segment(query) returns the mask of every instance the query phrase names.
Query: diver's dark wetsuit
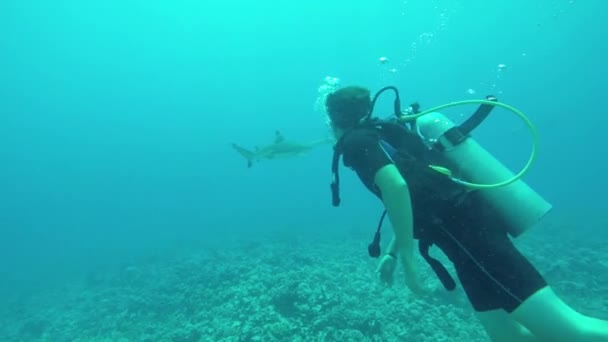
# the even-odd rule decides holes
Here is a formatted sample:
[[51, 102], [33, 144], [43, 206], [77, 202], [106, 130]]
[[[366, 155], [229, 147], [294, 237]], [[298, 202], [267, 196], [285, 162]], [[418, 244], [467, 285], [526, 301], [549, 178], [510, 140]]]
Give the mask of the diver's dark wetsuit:
[[[470, 193], [461, 197], [460, 201], [433, 196], [428, 196], [428, 192], [437, 192], [433, 187], [416, 185], [416, 176], [408, 164], [412, 160], [403, 160], [386, 150], [377, 131], [369, 128], [355, 128], [347, 134], [342, 141], [343, 160], [345, 165], [355, 170], [368, 189], [381, 198], [380, 190], [374, 185], [374, 178], [377, 171], [388, 164], [394, 163], [407, 181], [411, 196], [414, 215], [414, 238], [424, 239], [438, 246], [454, 264], [459, 279], [473, 308], [479, 312], [498, 309], [503, 309], [510, 313], [524, 301], [538, 290], [546, 286], [546, 282], [539, 273], [511, 242], [504, 224], [492, 218], [486, 206], [476, 193]], [[383, 132], [383, 139], [392, 136], [390, 144], [400, 149], [405, 142], [413, 145], [406, 148], [427, 148], [398, 139], [398, 132]]]

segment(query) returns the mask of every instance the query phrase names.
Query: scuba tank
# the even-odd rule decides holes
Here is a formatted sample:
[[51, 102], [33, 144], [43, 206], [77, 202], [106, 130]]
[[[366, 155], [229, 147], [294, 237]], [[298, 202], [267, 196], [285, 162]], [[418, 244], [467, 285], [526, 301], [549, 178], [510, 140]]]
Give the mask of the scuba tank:
[[[485, 117], [481, 118], [479, 113], [473, 114], [469, 120], [458, 127], [449, 118], [438, 112], [432, 112], [416, 118], [415, 123], [420, 136], [430, 145], [432, 149], [437, 150], [443, 164], [452, 170], [457, 170], [459, 177], [474, 183], [487, 184], [494, 184], [514, 177], [514, 173], [505, 166], [477, 142], [468, 135], [477, 124], [472, 125], [470, 120], [476, 120], [480, 123]], [[492, 214], [507, 224], [509, 234], [513, 237], [519, 236], [535, 224], [551, 210], [552, 205], [522, 180], [522, 178], [504, 186], [477, 190], [492, 210]], [[478, 111], [482, 110], [483, 104]]]

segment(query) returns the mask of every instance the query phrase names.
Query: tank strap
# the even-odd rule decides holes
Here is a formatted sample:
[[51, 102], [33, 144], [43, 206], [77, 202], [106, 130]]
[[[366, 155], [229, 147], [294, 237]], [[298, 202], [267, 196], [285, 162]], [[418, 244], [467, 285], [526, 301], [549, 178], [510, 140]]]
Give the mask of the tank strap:
[[422, 256], [427, 262], [431, 267], [443, 285], [446, 290], [451, 291], [456, 288], [456, 283], [447, 270], [440, 261], [431, 257], [429, 254], [429, 247], [433, 244], [430, 239], [423, 238], [419, 240], [419, 251]]
[[[486, 119], [495, 106], [486, 104], [482, 104], [468, 119], [459, 126], [455, 126], [445, 132], [443, 136], [453, 147], [461, 143], [469, 137], [470, 133]], [[442, 139], [438, 139], [433, 147], [439, 151], [443, 151], [447, 148], [441, 143]], [[486, 100], [496, 102], [497, 98], [492, 95], [486, 96]]]

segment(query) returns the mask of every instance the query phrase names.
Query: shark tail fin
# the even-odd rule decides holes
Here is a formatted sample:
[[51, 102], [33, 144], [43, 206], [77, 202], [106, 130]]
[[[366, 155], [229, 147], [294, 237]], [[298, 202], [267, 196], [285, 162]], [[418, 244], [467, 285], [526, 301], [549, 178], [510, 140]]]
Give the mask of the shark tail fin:
[[255, 158], [255, 153], [234, 143], [232, 143], [232, 147], [247, 160], [247, 164], [248, 168], [252, 168], [253, 162]]

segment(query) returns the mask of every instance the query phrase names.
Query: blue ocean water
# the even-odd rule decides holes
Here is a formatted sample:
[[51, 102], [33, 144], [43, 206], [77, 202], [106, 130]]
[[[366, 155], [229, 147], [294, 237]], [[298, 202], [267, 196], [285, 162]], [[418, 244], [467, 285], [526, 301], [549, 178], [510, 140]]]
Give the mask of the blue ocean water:
[[[422, 0], [348, 1], [140, 1], [6, 0], [0, 3], [0, 279], [0, 297], [5, 302], [42, 293], [48, 288], [65, 286], [81, 276], [115, 271], [146, 260], [158, 260], [188, 250], [228, 247], [232, 242], [269, 236], [287, 240], [301, 236], [330, 238], [339, 243], [348, 236], [371, 236], [381, 207], [351, 172], [343, 171], [342, 207], [333, 209], [329, 192], [331, 148], [326, 145], [300, 157], [257, 162], [251, 168], [229, 145], [234, 142], [252, 149], [272, 142], [277, 129], [287, 138], [305, 142], [328, 136], [323, 110], [315, 106], [326, 77], [338, 78], [341, 86], [357, 84], [375, 91], [389, 84], [399, 87], [404, 104], [417, 101], [425, 108], [463, 99], [481, 99], [490, 93], [525, 112], [539, 129], [541, 154], [526, 180], [555, 206], [553, 214], [564, 227], [537, 233], [575, 232], [583, 244], [591, 236], [607, 245], [604, 191], [608, 188], [604, 130], [608, 123], [604, 108], [608, 32], [600, 14], [608, 12], [608, 3], [599, 0], [493, 1]], [[530, 152], [531, 139], [524, 125], [507, 112], [497, 110], [476, 132], [475, 137], [514, 171], [522, 166]], [[446, 112], [457, 122], [474, 110], [472, 106]], [[375, 113], [390, 114], [391, 96], [381, 98]]]

